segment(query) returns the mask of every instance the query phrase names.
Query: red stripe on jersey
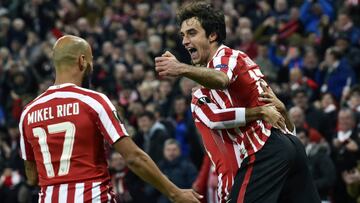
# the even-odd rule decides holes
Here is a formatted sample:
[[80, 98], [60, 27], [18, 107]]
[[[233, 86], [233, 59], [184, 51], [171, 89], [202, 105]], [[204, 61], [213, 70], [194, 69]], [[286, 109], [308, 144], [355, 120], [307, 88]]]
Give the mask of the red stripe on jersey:
[[213, 69], [214, 67], [213, 61], [209, 61], [211, 62], [209, 63], [208, 67]]
[[68, 189], [67, 193], [68, 191], [67, 198], [67, 203], [75, 203], [75, 189], [76, 191], [75, 185], [77, 184], [73, 183], [69, 183], [68, 185]]
[[254, 153], [254, 150], [249, 140], [249, 137], [248, 139], [246, 132], [244, 135], [244, 140], [243, 138], [244, 145], [248, 155]]
[[[227, 72], [228, 72], [230, 68], [229, 65], [229, 57], [221, 57], [221, 65], [223, 65], [223, 64], [227, 66], [224, 68], [220, 68], [220, 72], [221, 71], [227, 74]], [[226, 48], [225, 50], [225, 54], [227, 52]]]
[[59, 191], [60, 185], [54, 185], [53, 189], [52, 198], [51, 197], [52, 201], [50, 202], [54, 203], [57, 203], [59, 199]]
[[256, 149], [256, 151], [261, 148], [261, 145], [255, 136], [255, 135], [253, 134], [257, 132], [253, 132], [249, 134], [248, 132], [247, 134], [251, 140], [254, 145], [255, 145]]
[[237, 201], [237, 203], [243, 203], [247, 187], [251, 176], [253, 171], [253, 167], [255, 159], [255, 154], [251, 155], [250, 155], [248, 164], [248, 168], [245, 174], [245, 176], [242, 184], [240, 190], [239, 195]]
[[85, 182], [84, 185], [84, 192], [83, 194], [84, 202], [91, 202], [92, 200], [92, 182]]
[[107, 185], [103, 184], [101, 184], [100, 187], [100, 192], [101, 192], [100, 196], [101, 202], [108, 202], [108, 195], [109, 193]]
[[231, 97], [230, 97], [222, 91], [219, 91], [213, 90], [216, 91], [219, 96], [221, 99], [221, 100], [225, 102], [225, 106], [228, 108], [233, 107], [231, 102], [229, 101], [232, 101]]
[[231, 167], [232, 173], [234, 178], [237, 172], [239, 167], [237, 163], [238, 162], [230, 161], [229, 160], [237, 160], [236, 157], [235, 149], [234, 148], [234, 144], [237, 144], [232, 140], [231, 140], [229, 135], [227, 131], [226, 130], [222, 130], [222, 135], [224, 135], [223, 138], [225, 142], [224, 144], [225, 144], [227, 151], [227, 156], [229, 156], [229, 157], [228, 162]]

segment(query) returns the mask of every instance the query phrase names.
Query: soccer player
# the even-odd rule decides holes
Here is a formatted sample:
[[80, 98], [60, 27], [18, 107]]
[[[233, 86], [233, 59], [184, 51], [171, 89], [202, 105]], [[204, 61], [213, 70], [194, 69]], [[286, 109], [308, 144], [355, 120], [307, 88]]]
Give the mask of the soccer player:
[[55, 84], [31, 102], [24, 108], [19, 125], [20, 133], [21, 156], [25, 161], [25, 169], [29, 185], [39, 184], [41, 188], [39, 195], [39, 202], [114, 202], [106, 158], [104, 154], [104, 140], [109, 143], [123, 156], [131, 170], [143, 179], [151, 184], [174, 202], [199, 202], [197, 198], [202, 197], [191, 190], [179, 189], [163, 175], [146, 153], [141, 150], [134, 144], [120, 120], [115, 108], [108, 98], [103, 94], [80, 87], [83, 84], [88, 84], [89, 74], [92, 70], [92, 52], [89, 44], [84, 39], [74, 36], [69, 35], [59, 38], [53, 49], [53, 60], [56, 71]]
[[[196, 67], [181, 63], [169, 52], [160, 57], [155, 58], [156, 68], [160, 76], [184, 76], [194, 80], [204, 87], [193, 92], [192, 107], [193, 115], [197, 128], [200, 132], [207, 152], [216, 169], [218, 176], [218, 195], [220, 202], [264, 202], [268, 203], [285, 202], [313, 203], [320, 201], [309, 172], [305, 151], [299, 140], [295, 136], [285, 133], [293, 130], [293, 125], [288, 118], [284, 105], [280, 102], [262, 79], [264, 77], [259, 68], [246, 54], [223, 45], [226, 35], [225, 23], [223, 13], [212, 8], [210, 4], [202, 2], [197, 2], [184, 6], [178, 13], [182, 43], [189, 52], [193, 63]], [[269, 102], [274, 105], [285, 121], [286, 128], [282, 123], [280, 118], [271, 118], [278, 116], [265, 113], [272, 106], [262, 106]]]

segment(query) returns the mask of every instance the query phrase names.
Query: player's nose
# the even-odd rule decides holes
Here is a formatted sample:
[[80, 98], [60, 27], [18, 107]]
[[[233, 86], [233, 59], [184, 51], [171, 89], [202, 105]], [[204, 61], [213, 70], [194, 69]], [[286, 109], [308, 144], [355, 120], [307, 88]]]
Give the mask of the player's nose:
[[186, 48], [190, 43], [190, 41], [188, 37], [184, 37], [183, 36], [182, 43], [185, 47]]

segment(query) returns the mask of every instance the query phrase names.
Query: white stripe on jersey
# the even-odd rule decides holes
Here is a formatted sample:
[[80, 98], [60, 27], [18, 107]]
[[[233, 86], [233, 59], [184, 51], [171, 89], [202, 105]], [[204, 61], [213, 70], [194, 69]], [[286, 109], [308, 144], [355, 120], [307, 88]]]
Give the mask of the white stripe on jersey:
[[77, 203], [83, 203], [84, 199], [83, 195], [84, 191], [84, 183], [76, 183], [75, 188], [75, 193], [74, 202]]
[[234, 81], [233, 78], [233, 72], [237, 64], [237, 60], [239, 53], [239, 51], [232, 50], [232, 55], [229, 57], [228, 66], [230, 70], [231, 71], [227, 71], [227, 75], [230, 80], [233, 80], [229, 82], [233, 82]]
[[[249, 141], [250, 142], [252, 147], [254, 151], [257, 151], [257, 149], [253, 142], [252, 141], [248, 133], [246, 131], [246, 136]], [[246, 139], [246, 138], [245, 137], [245, 139]]]
[[213, 63], [214, 67], [219, 64], [221, 64], [221, 56], [224, 56], [225, 54], [225, 49], [221, 49], [220, 53], [219, 51], [217, 55], [217, 57], [216, 55], [212, 61], [213, 61]]
[[260, 126], [262, 130], [262, 133], [268, 137], [271, 135], [271, 130], [267, 129], [264, 125], [261, 119], [258, 123]]
[[[20, 145], [22, 153], [23, 159], [27, 160], [26, 159], [25, 143], [24, 142], [22, 126], [23, 124], [24, 118], [27, 113], [30, 109], [36, 105], [46, 102], [55, 98], [72, 98], [77, 99], [85, 103], [90, 107], [96, 112], [98, 113], [100, 120], [111, 139], [115, 142], [120, 136], [117, 132], [114, 126], [102, 104], [97, 101], [91, 97], [89, 96], [78, 93], [72, 92], [56, 91], [58, 92], [55, 92], [38, 99], [28, 106], [22, 113], [19, 125], [20, 133], [20, 138], [21, 140]], [[115, 109], [115, 108], [110, 102], [110, 107], [111, 109]], [[122, 132], [125, 134], [128, 135], [126, 130]]]
[[235, 154], [235, 155], [237, 162], [239, 169], [241, 165], [242, 160], [241, 162], [240, 153], [240, 146], [235, 142], [233, 142], [233, 146]]
[[224, 89], [223, 91], [228, 98], [231, 104], [231, 106], [233, 106], [233, 102], [228, 90], [229, 89]]
[[101, 197], [100, 184], [102, 183], [98, 182], [94, 182], [93, 184], [92, 182], [92, 203], [101, 203]]
[[[108, 203], [111, 203], [111, 196], [107, 191]], [[109, 187], [108, 190], [109, 192]]]
[[45, 198], [44, 203], [51, 203], [52, 201], [53, 186], [47, 186], [45, 193]]
[[218, 176], [218, 189], [217, 193], [218, 191], [218, 196], [221, 201], [222, 199], [222, 185], [223, 187], [222, 182], [223, 184], [222, 178], [223, 174], [221, 172]]
[[225, 188], [225, 198], [227, 198], [229, 194], [228, 188], [229, 186], [229, 178], [228, 180], [229, 176], [227, 176]]
[[217, 92], [217, 90], [213, 90], [212, 88], [211, 92], [214, 97], [215, 101], [219, 104], [222, 109], [223, 109], [227, 108], [224, 101], [219, 95]]
[[253, 132], [254, 136], [258, 142], [259, 144], [263, 146], [263, 145], [266, 143], [261, 140], [253, 127], [251, 127], [251, 128]]
[[59, 203], [66, 203], [67, 201], [67, 200], [68, 184], [61, 184], [59, 189], [59, 193], [58, 198]]

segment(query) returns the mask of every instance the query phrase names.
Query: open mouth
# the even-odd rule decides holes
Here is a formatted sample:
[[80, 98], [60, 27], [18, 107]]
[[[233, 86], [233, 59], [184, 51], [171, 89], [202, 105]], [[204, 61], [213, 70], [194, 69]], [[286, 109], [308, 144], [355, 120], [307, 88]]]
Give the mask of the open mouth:
[[194, 59], [198, 57], [198, 53], [196, 48], [189, 48], [188, 50], [192, 59]]

